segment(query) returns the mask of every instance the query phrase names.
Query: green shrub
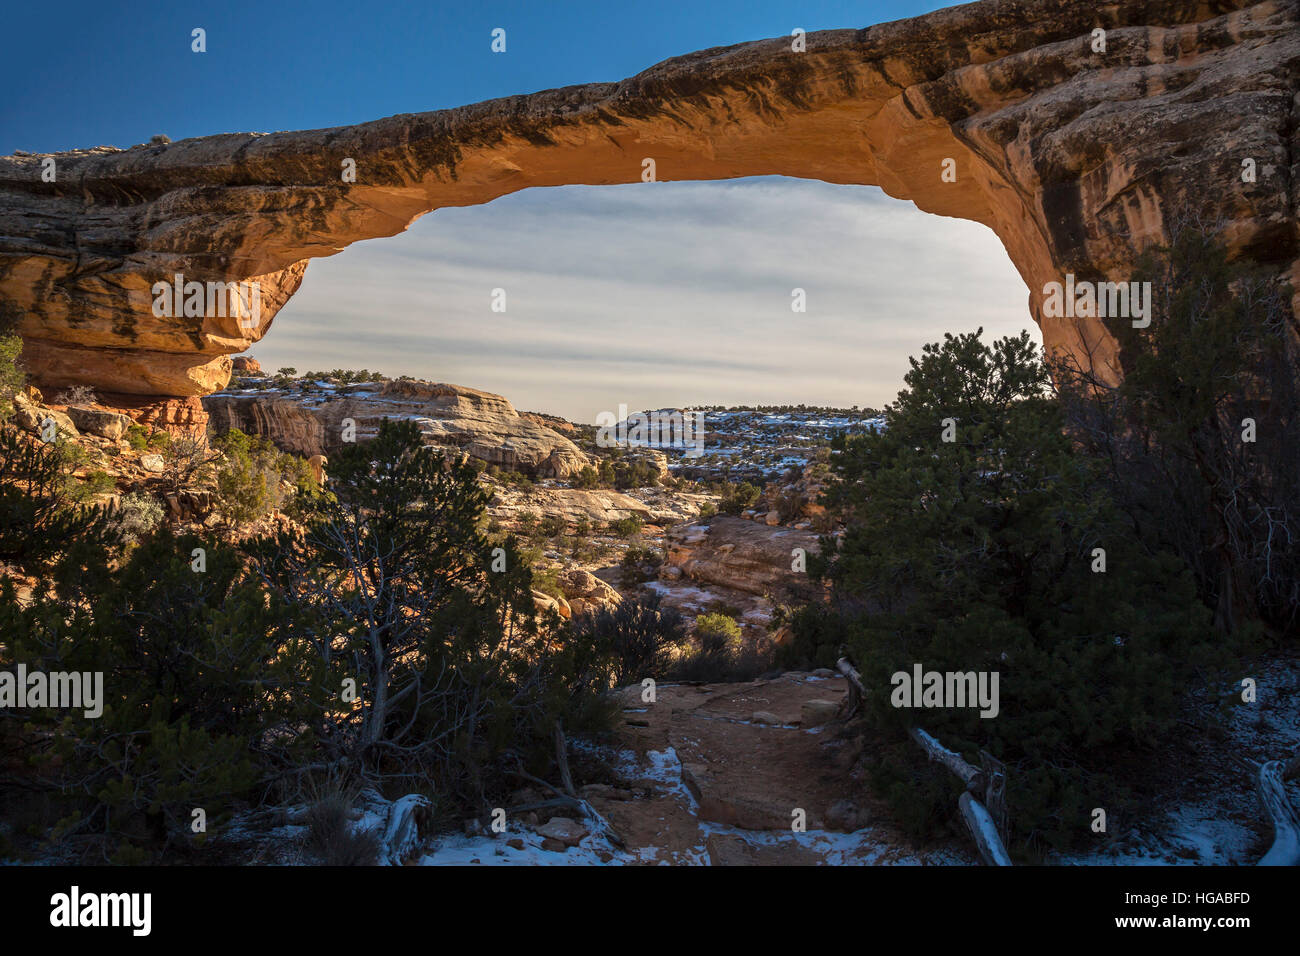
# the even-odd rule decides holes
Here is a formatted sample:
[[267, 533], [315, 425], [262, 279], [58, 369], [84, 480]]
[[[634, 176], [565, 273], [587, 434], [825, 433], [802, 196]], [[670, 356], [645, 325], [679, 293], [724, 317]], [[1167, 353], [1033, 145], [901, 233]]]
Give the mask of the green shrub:
[[112, 476], [102, 469], [97, 469], [90, 472], [80, 480], [74, 494], [74, 500], [87, 501], [112, 492], [116, 489], [116, 481]]
[[736, 483], [729, 483], [725, 485], [717, 507], [720, 512], [730, 515], [738, 515], [753, 506], [759, 497], [761, 489], [746, 481]]
[[281, 475], [278, 465], [278, 453], [266, 438], [246, 435], [236, 428], [213, 439], [211, 444], [225, 456], [217, 465], [217, 507], [231, 524], [248, 523], [269, 513], [279, 507], [283, 499], [279, 484]]
[[623, 584], [628, 587], [644, 583], [655, 578], [659, 567], [663, 564], [664, 558], [663, 554], [655, 549], [636, 547], [630, 547], [625, 551], [620, 563]]
[[706, 648], [715, 648], [740, 640], [742, 631], [736, 620], [724, 614], [711, 612], [700, 615], [696, 620], [694, 634], [697, 640]]
[[7, 422], [14, 412], [13, 399], [25, 386], [25, 377], [19, 364], [19, 357], [22, 351], [22, 338], [15, 335], [0, 335], [0, 424]]
[[72, 472], [87, 458], [74, 444], [33, 442], [12, 426], [0, 426], [0, 561], [11, 561], [23, 567], [35, 569], [82, 545], [92, 554], [108, 544], [113, 536], [104, 509], [82, 507], [85, 496]]
[[534, 565], [532, 588], [553, 597], [558, 598], [565, 598], [565, 593], [559, 581], [559, 569], [554, 567], [547, 567], [537, 570]]
[[612, 686], [624, 686], [647, 677], [663, 680], [669, 666], [671, 650], [686, 641], [686, 623], [675, 609], [662, 607], [659, 595], [651, 593], [632, 599], [625, 599], [617, 605], [603, 607], [592, 613], [583, 615], [570, 623], [570, 642], [575, 646], [590, 649], [592, 684], [602, 691]]
[[[102, 672], [106, 699], [101, 715], [87, 717], [82, 710], [29, 712], [22, 717], [38, 732], [27, 741], [33, 764], [63, 798], [65, 815], [52, 836], [126, 860], [142, 860], [167, 846], [202, 842], [190, 829], [193, 807], [204, 808], [210, 832], [218, 828], [228, 808], [260, 778], [259, 762], [293, 759], [310, 742], [310, 735], [286, 734], [325, 703], [300, 682], [309, 664], [293, 652], [283, 611], [254, 577], [244, 578], [243, 561], [211, 540], [172, 537], [165, 529], [143, 541], [120, 568], [81, 576], [20, 606], [7, 580], [0, 587], [0, 627], [13, 638], [13, 656], [43, 670]], [[191, 569], [191, 553], [201, 546], [207, 555], [204, 574]]]
[[609, 532], [619, 537], [627, 538], [635, 536], [643, 530], [644, 522], [639, 516], [633, 515], [626, 518], [619, 519], [609, 522]]
[[133, 541], [150, 533], [162, 523], [164, 516], [162, 505], [153, 496], [139, 492], [132, 492], [122, 497], [114, 517], [117, 528], [126, 540]]
[[[287, 507], [286, 494], [280, 483], [287, 482], [294, 489], [293, 511], [297, 514], [322, 493], [307, 462], [298, 456], [280, 452], [264, 437], [247, 435], [236, 428], [227, 433], [214, 437], [211, 443], [223, 456], [216, 468], [217, 502], [219, 511], [233, 524], [247, 523], [272, 512]], [[187, 452], [182, 459], [193, 465], [195, 456]]]
[[761, 649], [752, 641], [745, 641], [740, 625], [734, 618], [724, 613], [708, 612], [697, 617], [691, 641], [674, 661], [670, 670], [670, 679], [691, 682], [737, 682], [753, 680], [763, 673], [772, 669], [773, 662], [771, 649]]

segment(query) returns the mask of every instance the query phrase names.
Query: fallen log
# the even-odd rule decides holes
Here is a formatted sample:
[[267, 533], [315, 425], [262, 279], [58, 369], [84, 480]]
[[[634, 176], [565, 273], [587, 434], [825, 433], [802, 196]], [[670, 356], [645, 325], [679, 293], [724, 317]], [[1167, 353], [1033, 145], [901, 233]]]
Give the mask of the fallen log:
[[[537, 784], [557, 795], [554, 801], [545, 801], [535, 806], [560, 805], [571, 806], [579, 810], [587, 820], [593, 833], [606, 839], [620, 849], [625, 848], [625, 841], [604, 816], [595, 809], [589, 801], [575, 795], [566, 794], [559, 788], [542, 779], [523, 771], [522, 765], [518, 770], [507, 772]], [[532, 803], [514, 808], [513, 812], [522, 812], [535, 807]], [[555, 729], [559, 733], [558, 722]], [[568, 786], [572, 786], [571, 779]]]
[[1273, 824], [1275, 839], [1269, 850], [1260, 860], [1258, 866], [1300, 866], [1300, 817], [1288, 798], [1284, 784], [1285, 773], [1289, 769], [1284, 761], [1274, 760], [1265, 763], [1258, 769], [1256, 784], [1258, 795]]
[[969, 792], [982, 793], [985, 787], [984, 774], [977, 768], [969, 764], [958, 754], [945, 748], [933, 737], [917, 726], [910, 729], [910, 735], [926, 752], [930, 760], [940, 763], [963, 781]]
[[837, 662], [837, 669], [845, 678], [848, 684], [848, 693], [843, 706], [843, 716], [847, 718], [855, 714], [864, 701], [866, 693], [859, 673], [849, 662], [846, 658], [840, 657]]
[[861, 680], [860, 674], [849, 662], [846, 658], [842, 657], [837, 660], [837, 668], [859, 694], [865, 696], [866, 692]]
[[418, 794], [411, 794], [394, 801], [389, 808], [381, 840], [382, 847], [381, 854], [383, 861], [390, 865], [400, 865], [419, 848], [432, 817], [432, 805], [426, 797]]
[[968, 792], [964, 792], [959, 799], [959, 807], [969, 830], [985, 863], [991, 866], [1013, 866], [1012, 862], [1004, 846], [993, 818], [985, 807]]
[[[917, 726], [910, 729], [911, 737], [925, 750], [929, 759], [941, 764], [962, 780], [967, 789], [958, 800], [961, 813], [985, 863], [992, 866], [1011, 866], [1012, 864], [993, 816], [985, 806], [971, 794], [990, 795], [989, 776], [968, 763], [958, 754], [945, 748], [933, 737]], [[1001, 804], [1003, 782], [1000, 778], [995, 796]]]
[[557, 718], [554, 724], [554, 734], [557, 762], [564, 792], [571, 796], [576, 796], [567, 756], [567, 746], [560, 722]]
[[[973, 766], [958, 754], [942, 746], [939, 741], [919, 727], [912, 727], [908, 733], [922, 748], [930, 760], [940, 763], [960, 779], [966, 788], [959, 801], [961, 813], [985, 863], [992, 866], [1013, 866], [1000, 831], [1005, 828], [1005, 773], [1002, 765], [986, 754], [983, 759], [990, 768], [989, 772]], [[837, 660], [837, 668], [849, 684], [848, 713], [853, 713], [864, 700], [867, 693], [860, 674], [844, 656]], [[989, 809], [971, 794], [980, 795], [993, 805], [1003, 825], [1001, 829]]]

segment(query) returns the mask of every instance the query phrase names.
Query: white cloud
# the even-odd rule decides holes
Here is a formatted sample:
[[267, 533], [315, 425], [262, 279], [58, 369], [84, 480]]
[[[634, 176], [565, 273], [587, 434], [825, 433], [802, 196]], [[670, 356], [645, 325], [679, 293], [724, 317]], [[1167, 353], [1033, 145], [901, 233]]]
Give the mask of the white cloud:
[[[312, 262], [303, 285], [254, 352], [265, 367], [368, 368], [472, 386], [503, 394], [517, 406], [591, 422], [599, 410], [705, 403], [795, 403], [877, 406], [894, 399], [911, 355], [925, 342], [982, 325], [990, 337], [1029, 329], [1042, 342], [1027, 312], [1027, 291], [992, 231], [975, 223], [930, 216], [875, 189], [771, 177], [727, 182], [528, 189], [483, 206], [436, 210], [400, 236], [357, 244], [337, 256]], [[491, 289], [507, 289], [508, 313], [490, 312]], [[807, 290], [808, 313], [791, 313], [791, 289]]]

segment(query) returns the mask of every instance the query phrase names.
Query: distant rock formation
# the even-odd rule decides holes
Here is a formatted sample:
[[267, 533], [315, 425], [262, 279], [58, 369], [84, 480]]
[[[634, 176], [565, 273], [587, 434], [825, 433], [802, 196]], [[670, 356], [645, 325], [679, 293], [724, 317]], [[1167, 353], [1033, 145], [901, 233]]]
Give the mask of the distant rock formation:
[[531, 419], [519, 415], [505, 397], [467, 387], [405, 380], [302, 391], [258, 390], [220, 392], [201, 399], [214, 431], [234, 429], [266, 437], [282, 449], [307, 457], [332, 454], [345, 444], [345, 418], [355, 422], [355, 441], [373, 439], [383, 418], [412, 420], [418, 425], [427, 443], [449, 447], [504, 469], [538, 477], [565, 478], [581, 469], [589, 460], [573, 442]]
[[709, 495], [649, 488], [631, 489], [627, 492], [610, 489], [549, 488], [541, 487], [523, 489], [502, 484], [496, 488], [488, 509], [489, 515], [503, 522], [516, 523], [522, 514], [529, 513], [541, 518], [553, 517], [563, 521], [567, 530], [573, 532], [584, 526], [595, 531], [602, 531], [612, 522], [636, 518], [648, 524], [668, 526], [691, 520], [699, 515], [703, 505], [716, 499]]
[[[535, 185], [638, 183], [649, 158], [658, 180], [711, 180], [771, 174], [877, 186], [927, 212], [982, 222], [996, 232], [1030, 291], [1028, 305], [1049, 349], [1068, 351], [1107, 378], [1122, 374], [1115, 340], [1103, 321], [1046, 316], [1043, 287], [1072, 273], [1080, 280], [1127, 280], [1144, 245], [1169, 239], [1175, 218], [1187, 210], [1216, 225], [1234, 254], [1263, 264], [1300, 294], [1300, 96], [1300, 6], [1293, 0], [984, 0], [885, 25], [807, 34], [800, 53], [789, 36], [678, 56], [619, 83], [596, 83], [340, 128], [267, 134], [235, 133], [158, 144], [0, 157], [0, 323], [15, 321], [26, 342], [24, 358], [38, 382], [169, 399], [209, 394], [226, 386], [233, 355], [259, 340], [302, 281], [309, 258], [333, 255], [357, 240], [398, 234], [431, 209], [478, 204]], [[258, 317], [247, 325], [213, 307], [188, 317], [155, 317], [153, 286], [177, 275], [199, 283], [252, 282], [261, 290]], [[343, 182], [339, 172], [347, 159], [356, 162], [356, 182]], [[41, 176], [51, 158], [58, 174], [52, 183]]]
[[792, 572], [794, 548], [802, 548], [805, 556], [818, 554], [820, 547], [818, 535], [811, 532], [782, 527], [773, 527], [736, 517], [719, 515], [709, 519], [708, 524], [691, 524], [672, 529], [666, 537], [668, 557], [662, 575], [671, 578], [673, 568], [693, 580], [755, 595], [778, 594], [793, 581], [807, 579]]

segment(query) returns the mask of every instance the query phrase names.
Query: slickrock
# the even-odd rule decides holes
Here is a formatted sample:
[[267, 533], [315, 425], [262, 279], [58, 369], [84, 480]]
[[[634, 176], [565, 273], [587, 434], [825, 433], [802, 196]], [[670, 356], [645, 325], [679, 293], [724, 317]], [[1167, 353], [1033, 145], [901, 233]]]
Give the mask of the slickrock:
[[638, 489], [627, 492], [604, 489], [587, 489], [536, 487], [525, 490], [514, 487], [499, 487], [489, 505], [489, 513], [500, 520], [513, 521], [522, 513], [531, 512], [540, 517], [554, 516], [563, 519], [571, 531], [584, 521], [594, 530], [603, 530], [609, 522], [635, 517], [645, 522], [665, 526], [691, 520], [699, 514], [701, 505], [711, 500], [710, 496], [686, 493], [668, 493], [651, 489]]
[[587, 463], [587, 457], [568, 439], [528, 417], [520, 416], [503, 396], [461, 386], [402, 380], [312, 391], [227, 391], [201, 399], [215, 431], [234, 429], [267, 437], [282, 449], [304, 456], [328, 455], [344, 445], [344, 419], [355, 422], [355, 441], [372, 439], [384, 418], [413, 420], [419, 427], [427, 444], [446, 446], [502, 468], [542, 477], [566, 478]]
[[[398, 234], [431, 209], [479, 204], [531, 186], [640, 183], [645, 158], [653, 158], [658, 181], [726, 179], [770, 174], [877, 186], [927, 212], [981, 222], [996, 232], [1030, 291], [1028, 305], [1049, 349], [1068, 351], [1107, 378], [1121, 374], [1114, 338], [1101, 320], [1045, 316], [1043, 286], [1072, 272], [1081, 280], [1128, 280], [1143, 246], [1166, 239], [1187, 210], [1215, 224], [1233, 252], [1291, 280], [1300, 305], [1300, 168], [1300, 7], [1292, 0], [1115, 0], [984, 0], [893, 23], [808, 34], [804, 53], [786, 36], [675, 57], [621, 82], [588, 84], [345, 127], [298, 132], [234, 133], [121, 149], [103, 146], [55, 154], [56, 180], [43, 181], [44, 153], [0, 157], [0, 322], [15, 321], [25, 341], [24, 359], [38, 382], [54, 387], [80, 383], [157, 399], [206, 395], [226, 386], [233, 356], [261, 339], [302, 281], [310, 258], [334, 255], [355, 241]], [[181, 274], [186, 283], [250, 282], [261, 291], [255, 319], [219, 315], [214, 294], [184, 317], [155, 316], [155, 285]], [[356, 161], [356, 183], [341, 182], [343, 160]], [[1242, 176], [1246, 160], [1254, 162], [1253, 182]]]
[[668, 550], [667, 566], [680, 568], [684, 575], [694, 580], [756, 595], [775, 594], [795, 579], [793, 550], [801, 547], [808, 556], [819, 551], [818, 536], [812, 532], [765, 525], [735, 517], [718, 515], [710, 519], [708, 524], [694, 524], [671, 529], [665, 539]]
[[[732, 684], [690, 685], [659, 684], [655, 704], [645, 704], [639, 684], [621, 691], [625, 712], [639, 718], [626, 720], [617, 735], [622, 758], [620, 789], [637, 794], [631, 800], [592, 793], [588, 799], [626, 841], [628, 851], [646, 864], [707, 862], [718, 865], [845, 863], [960, 863], [974, 860], [962, 843], [924, 850], [913, 850], [884, 807], [854, 772], [861, 749], [829, 727], [814, 731], [791, 727], [806, 701], [844, 697], [843, 680], [814, 680], [810, 674], [790, 672], [774, 679]], [[763, 725], [748, 719], [756, 706], [769, 709], [780, 718], [777, 725]], [[808, 832], [794, 832], [793, 824], [801, 819]]]

